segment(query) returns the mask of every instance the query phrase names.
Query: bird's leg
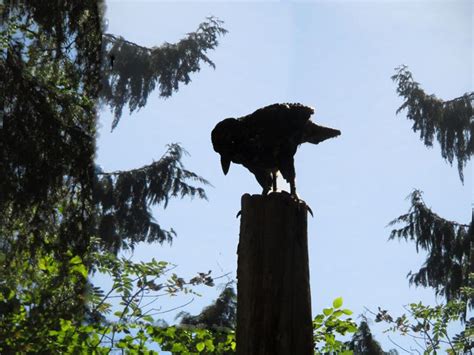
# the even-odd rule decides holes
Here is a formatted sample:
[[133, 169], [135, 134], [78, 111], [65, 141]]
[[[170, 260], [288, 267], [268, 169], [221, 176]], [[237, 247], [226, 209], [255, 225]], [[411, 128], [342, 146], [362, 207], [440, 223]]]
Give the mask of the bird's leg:
[[290, 196], [303, 205], [310, 214], [313, 218], [314, 217], [313, 212], [309, 205], [306, 202], [299, 198], [296, 192], [295, 182], [295, 178], [294, 178], [289, 181], [290, 185]]
[[276, 171], [272, 171], [272, 186], [273, 192], [276, 192], [277, 190], [277, 173]]
[[263, 189], [262, 194], [262, 195], [266, 195], [270, 191], [272, 182], [272, 178], [271, 173], [267, 170], [259, 168], [249, 168], [249, 169], [255, 176], [258, 182]]
[[295, 173], [293, 157], [292, 156], [290, 157], [286, 157], [286, 159], [281, 161], [280, 168], [283, 177], [290, 185], [290, 195], [296, 197], [297, 197], [296, 193], [295, 178]]
[[289, 181], [290, 185], [290, 194], [293, 196], [297, 197], [296, 190], [295, 182], [295, 178], [294, 178]]

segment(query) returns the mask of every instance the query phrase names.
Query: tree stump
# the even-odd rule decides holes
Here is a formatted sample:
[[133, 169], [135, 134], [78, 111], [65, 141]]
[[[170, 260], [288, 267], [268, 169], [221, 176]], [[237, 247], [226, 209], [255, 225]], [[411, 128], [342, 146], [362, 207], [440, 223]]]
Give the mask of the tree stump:
[[313, 354], [311, 302], [309, 279], [307, 232], [307, 207], [304, 202], [295, 200], [287, 192], [264, 195], [252, 195], [246, 194], [242, 196], [240, 236], [238, 249], [237, 322], [236, 338], [237, 342], [237, 355], [262, 355], [295, 354], [300, 355]]

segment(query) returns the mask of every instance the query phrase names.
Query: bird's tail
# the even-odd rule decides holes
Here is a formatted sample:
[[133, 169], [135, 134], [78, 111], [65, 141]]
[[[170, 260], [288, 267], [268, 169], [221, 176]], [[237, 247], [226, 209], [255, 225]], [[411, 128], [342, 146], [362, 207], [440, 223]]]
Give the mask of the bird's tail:
[[308, 121], [305, 126], [302, 142], [307, 142], [317, 144], [327, 139], [339, 136], [341, 133], [339, 130], [331, 128], [318, 125], [310, 121]]

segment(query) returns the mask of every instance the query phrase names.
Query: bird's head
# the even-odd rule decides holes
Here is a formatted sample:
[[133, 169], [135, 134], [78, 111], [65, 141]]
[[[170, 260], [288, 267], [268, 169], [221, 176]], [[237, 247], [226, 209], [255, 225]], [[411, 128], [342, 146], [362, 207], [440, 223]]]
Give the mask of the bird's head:
[[240, 126], [241, 122], [234, 118], [227, 118], [217, 124], [213, 130], [211, 134], [211, 138], [214, 150], [221, 155], [221, 164], [224, 174], [228, 172], [232, 158], [236, 151], [236, 147], [239, 141], [239, 137], [241, 130]]

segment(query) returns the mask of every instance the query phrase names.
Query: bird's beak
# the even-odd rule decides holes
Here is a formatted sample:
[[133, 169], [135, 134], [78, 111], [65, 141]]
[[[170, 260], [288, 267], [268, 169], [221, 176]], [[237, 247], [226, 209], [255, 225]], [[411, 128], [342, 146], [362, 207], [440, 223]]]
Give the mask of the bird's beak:
[[223, 155], [221, 155], [221, 163], [222, 169], [225, 175], [228, 173], [231, 161], [231, 160], [226, 157]]

